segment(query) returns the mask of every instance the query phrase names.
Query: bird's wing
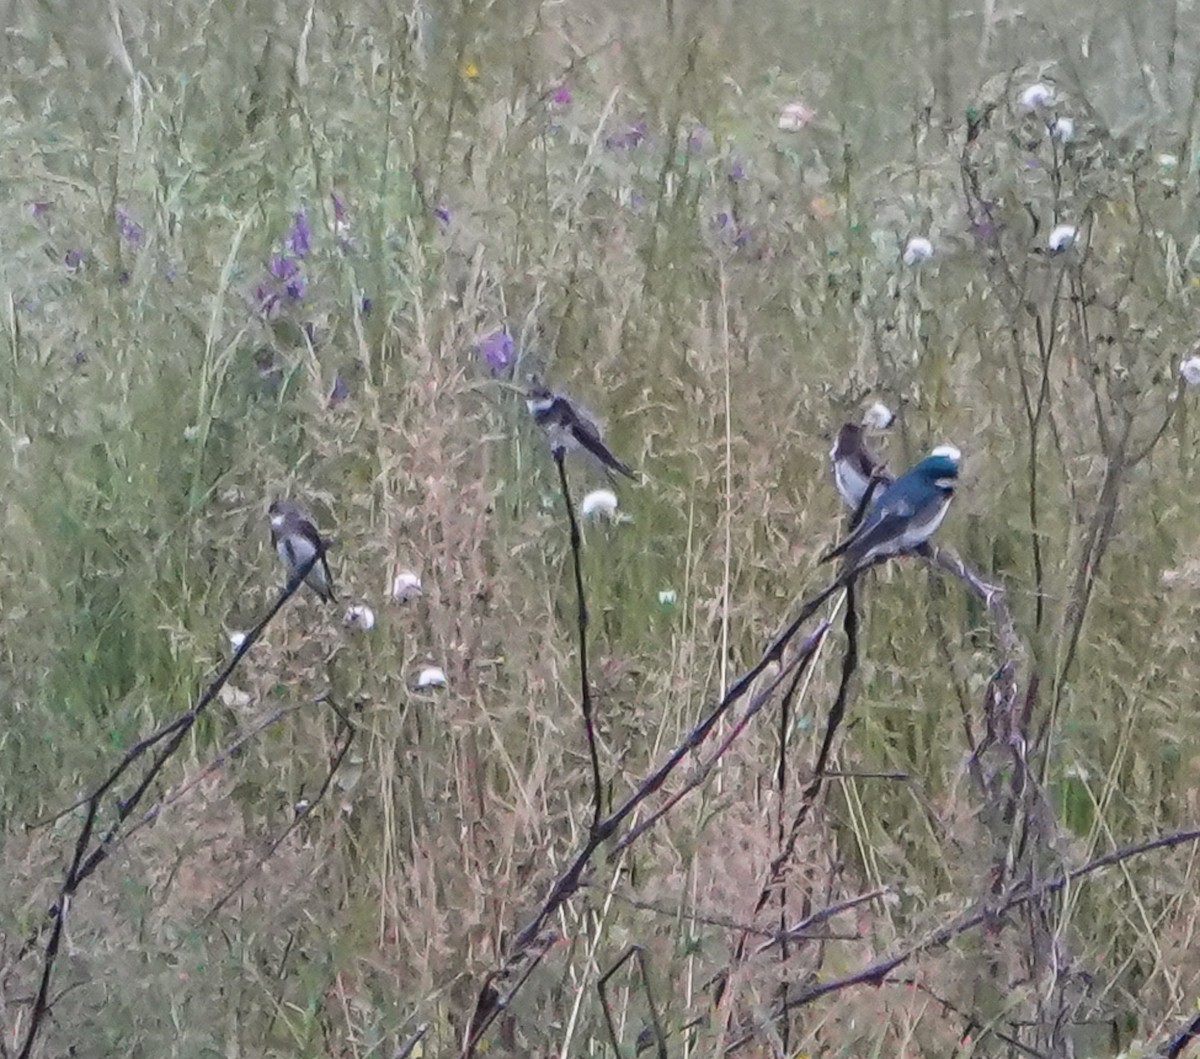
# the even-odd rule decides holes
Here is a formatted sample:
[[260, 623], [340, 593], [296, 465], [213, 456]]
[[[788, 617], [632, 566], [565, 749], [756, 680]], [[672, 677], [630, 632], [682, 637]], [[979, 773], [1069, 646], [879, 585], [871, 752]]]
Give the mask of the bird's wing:
[[302, 538], [306, 544], [323, 557], [327, 547], [326, 543], [320, 536], [315, 526], [310, 520], [299, 520], [295, 527], [296, 535]]
[[325, 553], [323, 549], [317, 562], [313, 567], [306, 579], [307, 583], [311, 586], [324, 601], [332, 603], [336, 602], [331, 574]]
[[588, 451], [604, 465], [634, 481], [638, 480], [635, 472], [627, 465], [615, 456], [604, 442], [598, 425], [576, 410], [571, 409], [570, 430], [577, 443]]
[[322, 539], [312, 523], [304, 521], [295, 526], [295, 532], [286, 538], [290, 559], [290, 565], [297, 571], [315, 558], [306, 576], [305, 580], [321, 598], [329, 602], [336, 602], [330, 569], [327, 560], [328, 543]]
[[334, 593], [332, 577], [327, 560], [327, 555], [323, 549], [320, 560], [324, 571], [325, 581], [325, 585], [328, 595], [329, 602], [336, 602], [336, 598]]
[[873, 508], [861, 525], [833, 549], [821, 557], [820, 562], [830, 561], [853, 549], [865, 555], [880, 544], [899, 535], [914, 513], [913, 505], [905, 500], [896, 500]]

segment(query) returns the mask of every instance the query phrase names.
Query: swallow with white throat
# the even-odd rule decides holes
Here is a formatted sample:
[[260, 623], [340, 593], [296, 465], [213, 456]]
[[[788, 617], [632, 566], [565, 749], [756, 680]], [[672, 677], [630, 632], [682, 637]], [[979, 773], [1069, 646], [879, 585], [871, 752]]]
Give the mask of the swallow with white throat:
[[305, 583], [325, 602], [335, 602], [332, 579], [326, 557], [328, 542], [322, 539], [312, 519], [301, 506], [291, 501], [281, 499], [273, 502], [268, 510], [272, 542], [280, 558], [288, 569], [290, 578], [296, 577], [311, 560], [312, 564], [305, 576]]
[[536, 423], [545, 433], [555, 456], [568, 451], [577, 451], [586, 454], [609, 472], [616, 472], [634, 481], [638, 480], [637, 473], [614, 455], [605, 442], [599, 425], [566, 396], [552, 391], [542, 383], [536, 381], [531, 384], [527, 397], [527, 406]]
[[940, 446], [885, 488], [870, 505], [857, 527], [839, 544], [820, 559], [824, 562], [842, 556], [848, 571], [861, 569], [879, 559], [912, 551], [924, 544], [939, 527], [947, 512], [958, 480], [961, 454], [957, 447]]

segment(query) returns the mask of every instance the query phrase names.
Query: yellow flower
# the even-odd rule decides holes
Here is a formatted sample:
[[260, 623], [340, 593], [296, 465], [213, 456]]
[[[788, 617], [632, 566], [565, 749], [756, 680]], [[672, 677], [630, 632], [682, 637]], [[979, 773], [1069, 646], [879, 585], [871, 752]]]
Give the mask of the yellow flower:
[[479, 74], [479, 68], [477, 63], [473, 60], [468, 60], [462, 65], [461, 72], [463, 77], [470, 80], [474, 80], [478, 78]]

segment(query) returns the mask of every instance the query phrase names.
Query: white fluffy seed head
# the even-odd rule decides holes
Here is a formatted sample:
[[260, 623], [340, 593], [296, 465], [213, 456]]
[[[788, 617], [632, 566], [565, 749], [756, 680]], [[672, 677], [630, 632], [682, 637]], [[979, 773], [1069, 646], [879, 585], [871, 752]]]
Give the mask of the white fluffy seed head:
[[396, 574], [392, 584], [392, 598], [399, 602], [406, 602], [422, 594], [422, 583], [418, 574], [411, 570], [402, 570]]
[[1053, 139], [1064, 144], [1073, 141], [1075, 134], [1075, 122], [1069, 117], [1061, 116], [1056, 118], [1050, 124], [1050, 134]]
[[671, 589], [668, 589], [659, 591], [658, 596], [658, 602], [661, 607], [670, 607], [674, 606], [677, 600], [677, 594], [675, 590]]
[[1180, 375], [1186, 384], [1190, 386], [1196, 386], [1200, 385], [1200, 355], [1193, 355], [1182, 361], [1179, 371]]
[[375, 625], [375, 615], [372, 609], [364, 604], [354, 604], [347, 609], [344, 616], [344, 622], [347, 626], [364, 631], [370, 631]]
[[1047, 247], [1052, 252], [1060, 252], [1069, 249], [1074, 243], [1078, 234], [1075, 226], [1063, 224], [1053, 228], [1047, 239]]
[[1051, 105], [1055, 102], [1056, 94], [1054, 87], [1044, 82], [1036, 82], [1024, 88], [1019, 95], [1019, 104], [1022, 109], [1031, 112]]
[[889, 407], [881, 402], [874, 402], [863, 415], [863, 424], [867, 429], [886, 430], [893, 422], [896, 416]]
[[231, 649], [236, 652], [241, 649], [246, 639], [246, 635], [244, 632], [236, 631], [229, 634], [229, 641]]
[[793, 102], [784, 106], [779, 115], [777, 124], [780, 131], [795, 132], [800, 131], [809, 125], [816, 115], [812, 109], [802, 102]]
[[588, 492], [583, 498], [580, 505], [580, 512], [586, 518], [615, 518], [618, 504], [616, 494], [606, 488]]
[[419, 671], [416, 684], [419, 689], [439, 688], [447, 686], [447, 679], [444, 670], [436, 666], [426, 666]]
[[903, 261], [905, 265], [911, 266], [932, 259], [934, 252], [934, 247], [930, 240], [925, 237], [918, 236], [910, 238], [903, 253]]

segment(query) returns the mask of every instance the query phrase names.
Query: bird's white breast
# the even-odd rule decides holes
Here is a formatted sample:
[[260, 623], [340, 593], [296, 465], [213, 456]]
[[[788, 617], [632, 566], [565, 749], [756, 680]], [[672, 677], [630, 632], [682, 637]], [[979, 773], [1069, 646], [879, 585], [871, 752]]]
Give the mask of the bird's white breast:
[[869, 479], [847, 461], [840, 460], [833, 462], [835, 483], [844, 500], [852, 507], [856, 507], [860, 504], [869, 484]]
[[938, 528], [947, 514], [951, 498], [948, 494], [941, 501], [937, 508], [925, 519], [919, 521], [915, 519], [909, 523], [901, 537], [901, 548], [905, 549], [913, 547], [926, 541]]
[[301, 567], [315, 556], [315, 549], [310, 541], [299, 535], [291, 535], [280, 538], [277, 547], [278, 553], [283, 561], [290, 566]]

